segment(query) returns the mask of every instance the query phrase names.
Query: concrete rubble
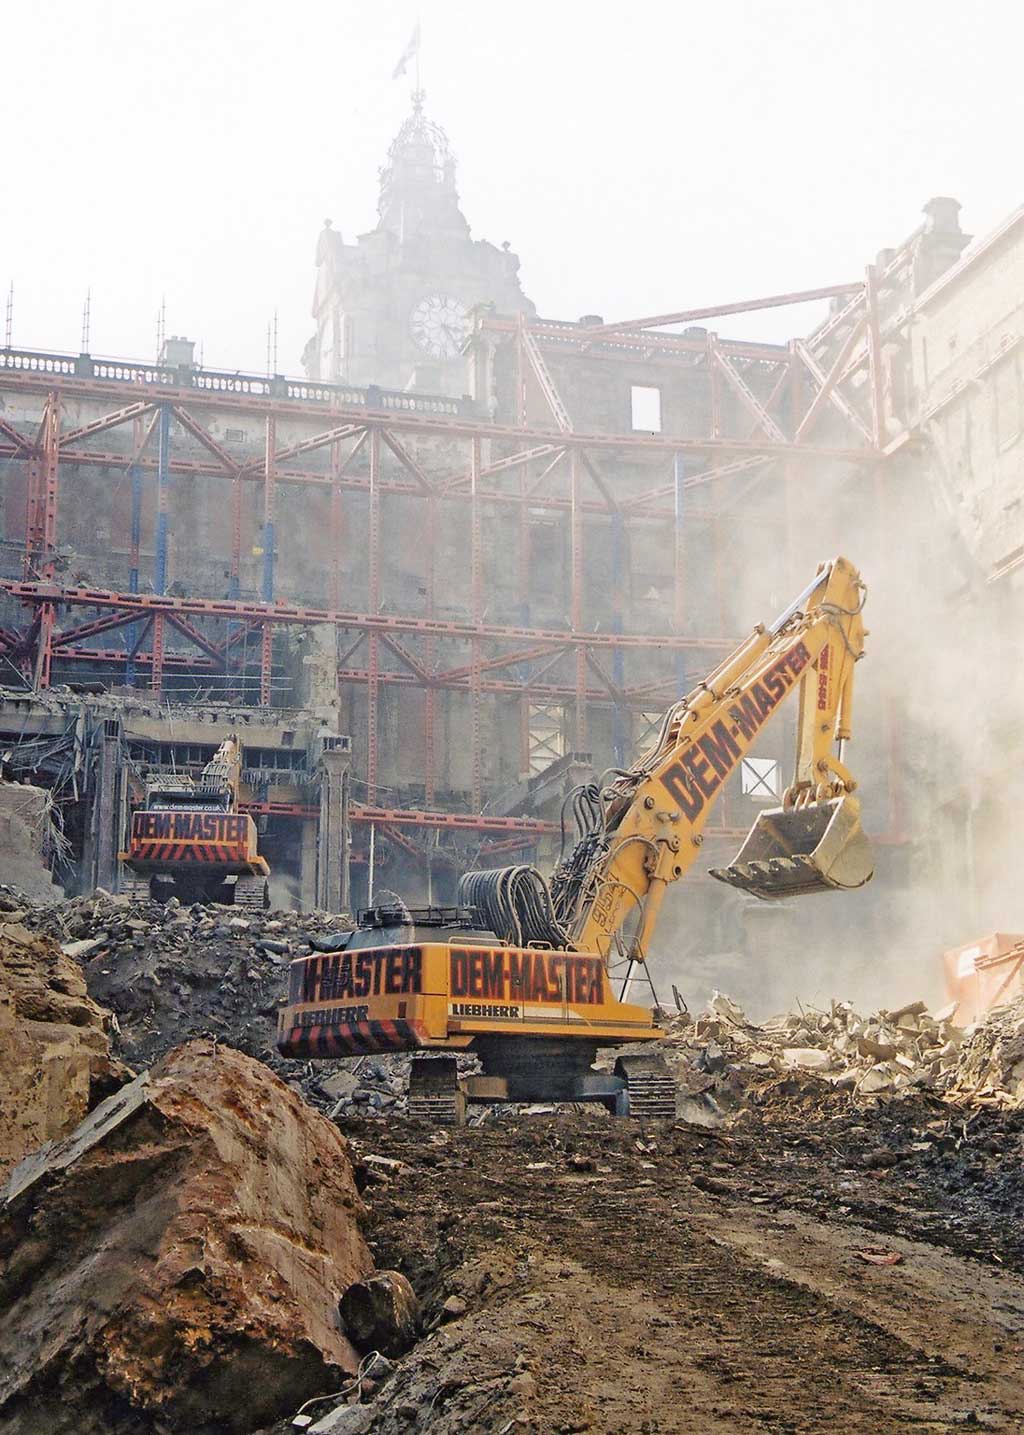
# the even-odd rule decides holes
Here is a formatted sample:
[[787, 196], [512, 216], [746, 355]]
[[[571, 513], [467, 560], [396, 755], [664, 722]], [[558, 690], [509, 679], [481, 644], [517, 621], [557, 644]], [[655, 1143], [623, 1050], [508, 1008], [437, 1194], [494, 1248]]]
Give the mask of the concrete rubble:
[[346, 1289], [373, 1269], [359, 1226], [364, 1214], [342, 1134], [256, 1061], [209, 1041], [192, 1041], [104, 1101], [72, 1134], [26, 1158], [12, 1173], [0, 1210], [0, 1301], [6, 1313], [0, 1333], [0, 1432], [4, 1435], [154, 1435], [167, 1431], [247, 1432], [296, 1408], [311, 1391], [335, 1389], [359, 1367], [359, 1357], [340, 1327], [337, 1302]]
[[954, 1080], [946, 1087], [947, 1098], [956, 1102], [1016, 1109], [1024, 1108], [1024, 998], [1018, 998], [1004, 1007], [997, 1007], [982, 1020], [966, 1030], [956, 1064]]
[[716, 992], [700, 1015], [678, 1014], [664, 1018], [668, 1034], [666, 1052], [680, 1087], [680, 1114], [699, 1121], [711, 1119], [743, 1102], [752, 1084], [793, 1076], [815, 1077], [858, 1099], [881, 1099], [924, 1091], [947, 1095], [952, 1101], [967, 1095], [1004, 1105], [1024, 1105], [1024, 999], [988, 1015], [973, 1026], [959, 1027], [953, 1003], [931, 1014], [921, 1001], [864, 1017], [847, 1002], [834, 1000], [826, 1011], [809, 1007], [757, 1024], [749, 1020], [741, 1007], [726, 995]]

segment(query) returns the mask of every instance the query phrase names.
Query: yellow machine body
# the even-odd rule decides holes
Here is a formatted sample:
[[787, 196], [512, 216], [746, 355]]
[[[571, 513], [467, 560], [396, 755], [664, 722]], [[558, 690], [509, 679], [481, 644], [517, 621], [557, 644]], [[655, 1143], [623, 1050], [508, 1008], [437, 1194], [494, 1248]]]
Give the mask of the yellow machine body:
[[577, 1037], [593, 1045], [612, 1045], [659, 1039], [663, 1034], [646, 1008], [616, 1000], [603, 959], [595, 955], [477, 943], [427, 942], [413, 946], [391, 945], [308, 956], [291, 962], [287, 1003], [279, 1015], [277, 1046], [282, 1055], [301, 1059], [427, 1048], [454, 1050], [468, 1047], [478, 1038], [501, 1034], [526, 1038]]
[[132, 814], [129, 846], [121, 858], [136, 871], [157, 870], [179, 865], [217, 865], [230, 872], [269, 873], [269, 866], [259, 852], [256, 826], [252, 817], [244, 813], [139, 810]]
[[156, 893], [181, 896], [185, 901], [208, 900], [261, 910], [269, 905], [269, 865], [258, 849], [258, 833], [253, 817], [238, 810], [243, 750], [234, 734], [223, 741], [197, 781], [177, 776], [153, 782], [147, 788], [143, 807], [132, 813], [127, 848], [118, 855], [123, 868], [123, 889], [141, 898]]

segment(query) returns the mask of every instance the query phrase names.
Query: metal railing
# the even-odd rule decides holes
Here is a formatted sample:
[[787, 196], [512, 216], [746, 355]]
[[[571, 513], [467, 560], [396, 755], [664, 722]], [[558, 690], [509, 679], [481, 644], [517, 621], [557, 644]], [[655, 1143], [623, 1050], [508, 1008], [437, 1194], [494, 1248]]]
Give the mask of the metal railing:
[[355, 407], [418, 414], [472, 417], [476, 411], [472, 399], [381, 388], [375, 385], [359, 386], [333, 384], [276, 375], [272, 377], [186, 365], [176, 366], [13, 348], [0, 348], [0, 371], [40, 374], [160, 387], [193, 389], [200, 392], [274, 398], [329, 407]]

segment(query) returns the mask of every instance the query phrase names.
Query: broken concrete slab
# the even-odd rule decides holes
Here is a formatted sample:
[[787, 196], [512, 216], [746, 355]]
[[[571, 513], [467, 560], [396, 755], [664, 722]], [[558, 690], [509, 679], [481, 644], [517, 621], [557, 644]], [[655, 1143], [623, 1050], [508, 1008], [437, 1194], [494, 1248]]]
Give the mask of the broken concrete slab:
[[782, 1054], [786, 1065], [808, 1070], [822, 1070], [831, 1066], [832, 1062], [831, 1054], [827, 1049], [817, 1048], [785, 1048]]
[[860, 1078], [857, 1089], [860, 1093], [867, 1095], [878, 1094], [892, 1089], [893, 1083], [893, 1072], [887, 1065], [880, 1063], [868, 1069]]
[[361, 1405], [341, 1405], [309, 1426], [309, 1435], [361, 1435], [370, 1430], [374, 1419], [374, 1412], [370, 1407]]

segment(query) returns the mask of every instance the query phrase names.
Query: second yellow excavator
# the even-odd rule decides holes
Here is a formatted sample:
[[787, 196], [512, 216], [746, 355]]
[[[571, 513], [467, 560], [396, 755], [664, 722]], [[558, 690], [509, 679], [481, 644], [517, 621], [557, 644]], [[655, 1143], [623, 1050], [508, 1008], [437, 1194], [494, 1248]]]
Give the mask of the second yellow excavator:
[[[467, 1102], [591, 1100], [622, 1114], [669, 1117], [674, 1113], [674, 1085], [660, 1056], [623, 1055], [610, 1073], [593, 1068], [598, 1049], [661, 1039], [653, 1011], [625, 1000], [635, 975], [642, 970], [665, 892], [697, 860], [708, 815], [729, 776], [791, 693], [799, 698], [796, 771], [780, 808], [761, 813], [733, 863], [711, 875], [761, 899], [863, 887], [874, 869], [844, 748], [850, 739], [854, 667], [864, 650], [864, 585], [850, 562], [838, 556], [820, 567], [814, 579], [772, 625], [759, 625], [728, 659], [666, 713], [656, 744], [635, 763], [574, 794], [578, 841], [548, 882], [530, 866], [471, 872], [461, 878], [456, 909], [379, 907], [368, 912], [340, 950], [300, 958], [291, 964], [288, 998], [279, 1015], [278, 1048], [286, 1056], [317, 1059], [398, 1050], [417, 1052], [410, 1079], [410, 1112], [449, 1121], [464, 1121]], [[456, 1052], [478, 1057], [481, 1073], [459, 1077]]]

